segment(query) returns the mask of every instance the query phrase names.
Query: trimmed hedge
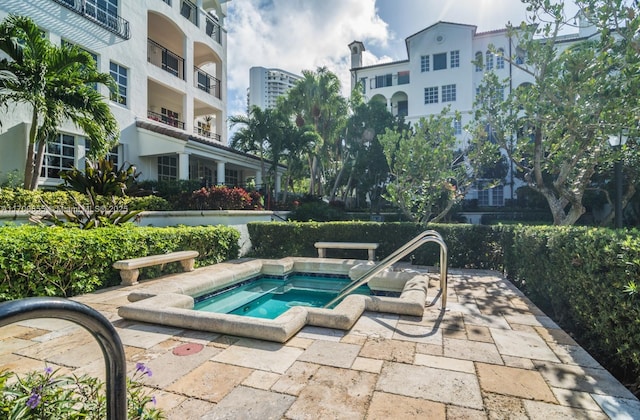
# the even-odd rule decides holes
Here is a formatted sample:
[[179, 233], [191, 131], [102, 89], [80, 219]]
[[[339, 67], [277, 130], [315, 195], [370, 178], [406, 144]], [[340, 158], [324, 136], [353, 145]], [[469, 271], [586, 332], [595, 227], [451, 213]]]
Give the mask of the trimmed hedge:
[[[512, 226], [452, 225], [428, 225], [443, 236], [449, 251], [448, 267], [491, 269], [502, 271], [541, 309], [551, 317], [601, 363], [624, 382], [640, 387], [640, 293], [625, 291], [631, 281], [640, 287], [640, 235], [638, 230], [613, 230], [601, 228], [510, 225]], [[342, 222], [318, 223], [256, 223], [248, 224], [254, 255], [269, 258], [278, 258], [286, 256], [316, 256], [314, 241], [335, 241], [380, 242], [377, 257], [383, 259], [424, 229], [409, 223]], [[439, 246], [430, 243], [418, 249], [412, 256], [417, 264], [438, 265]], [[330, 250], [329, 257], [364, 258], [362, 251]]]
[[[119, 272], [111, 267], [113, 261], [180, 250], [196, 250], [201, 254], [195, 263], [200, 266], [237, 258], [239, 254], [239, 231], [225, 226], [191, 227], [137, 227], [130, 225], [85, 230], [53, 227], [45, 228], [34, 226], [0, 227], [0, 301], [36, 296], [60, 296], [67, 297], [90, 292], [120, 283]], [[141, 278], [156, 276], [160, 274], [159, 266], [141, 270]], [[179, 271], [179, 263], [168, 264], [163, 272]]]
[[[380, 244], [375, 257], [382, 260], [425, 229], [417, 224], [404, 222], [387, 223], [357, 222], [254, 222], [247, 225], [252, 244], [252, 255], [264, 258], [281, 258], [287, 256], [304, 256], [313, 257], [317, 256], [317, 251], [313, 245], [317, 241], [376, 242]], [[471, 225], [436, 224], [428, 226], [441, 234], [447, 245], [449, 256], [449, 266], [472, 268], [501, 269], [502, 257], [501, 243], [502, 232], [489, 226]], [[412, 259], [416, 264], [433, 265], [439, 264], [439, 248], [437, 244], [429, 243], [418, 249], [404, 260]], [[328, 250], [331, 258], [364, 258], [362, 250]]]

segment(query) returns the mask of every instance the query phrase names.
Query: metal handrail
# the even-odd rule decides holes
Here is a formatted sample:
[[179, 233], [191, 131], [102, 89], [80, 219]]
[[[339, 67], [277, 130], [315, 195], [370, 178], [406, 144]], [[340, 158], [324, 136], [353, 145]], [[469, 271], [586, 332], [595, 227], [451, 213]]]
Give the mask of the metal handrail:
[[353, 281], [339, 292], [337, 296], [324, 306], [325, 309], [333, 305], [344, 297], [369, 281], [376, 275], [404, 257], [424, 244], [430, 242], [434, 242], [440, 245], [440, 273], [441, 305], [442, 309], [446, 309], [447, 291], [447, 258], [448, 252], [446, 244], [440, 234], [433, 230], [429, 230], [423, 232], [409, 241], [366, 272], [361, 276]]
[[113, 325], [101, 314], [95, 310], [81, 303], [61, 298], [50, 298], [36, 297], [0, 303], [0, 327], [24, 320], [36, 318], [57, 318], [73, 322], [85, 328], [98, 341], [105, 360], [106, 370], [107, 419], [112, 420], [127, 419], [126, 367], [125, 352], [121, 341]]

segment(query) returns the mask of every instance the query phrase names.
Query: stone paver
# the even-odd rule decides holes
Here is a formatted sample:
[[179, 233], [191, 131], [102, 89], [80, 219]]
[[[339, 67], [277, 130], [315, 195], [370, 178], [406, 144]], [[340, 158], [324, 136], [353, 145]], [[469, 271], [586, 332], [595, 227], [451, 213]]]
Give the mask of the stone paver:
[[483, 407], [482, 399], [477, 378], [474, 374], [453, 371], [421, 366], [415, 366], [390, 362], [383, 367], [376, 389], [385, 392], [457, 405], [478, 409]]
[[[127, 303], [127, 294], [136, 287], [115, 287], [96, 294], [74, 297], [99, 311], [114, 324], [124, 345], [127, 372], [131, 375], [140, 361], [150, 368], [154, 375], [142, 378], [145, 388], [170, 420], [213, 419], [416, 419], [640, 419], [640, 402], [581, 347], [507, 281], [492, 271], [451, 269], [449, 279], [448, 310], [440, 311], [437, 275], [432, 276], [425, 310], [423, 316], [403, 316], [365, 312], [350, 331], [306, 326], [285, 344], [122, 320], [117, 314], [118, 307]], [[0, 370], [7, 369], [22, 374], [51, 367], [63, 374], [86, 374], [105, 380], [105, 364], [94, 338], [80, 326], [59, 319], [34, 319], [0, 327]], [[173, 350], [188, 343], [201, 350], [187, 355], [173, 354]], [[162, 279], [143, 282], [140, 286], [162, 284]]]
[[238, 386], [221, 401], [217, 404], [213, 410], [203, 415], [201, 419], [214, 420], [221, 420], [225, 419], [232, 420], [245, 418], [252, 419], [276, 420], [281, 419], [283, 415], [295, 400], [295, 397], [242, 386]]
[[494, 393], [532, 399], [554, 403], [558, 403], [557, 402], [551, 390], [540, 373], [535, 371], [481, 363], [476, 363], [478, 377], [483, 390]]
[[213, 361], [247, 367], [271, 372], [284, 373], [304, 351], [302, 349], [285, 346], [281, 344], [250, 339], [241, 339], [230, 347], [224, 350], [212, 358]]

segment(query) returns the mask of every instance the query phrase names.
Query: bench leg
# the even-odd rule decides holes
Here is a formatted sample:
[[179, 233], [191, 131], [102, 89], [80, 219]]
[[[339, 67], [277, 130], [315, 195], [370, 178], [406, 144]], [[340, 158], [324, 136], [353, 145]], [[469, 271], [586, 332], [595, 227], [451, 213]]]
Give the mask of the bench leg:
[[325, 254], [326, 250], [323, 248], [318, 248], [318, 257], [321, 258], [325, 258], [326, 252]]
[[368, 249], [368, 260], [371, 261], [375, 261], [375, 250], [373, 249]]
[[122, 279], [121, 285], [126, 286], [133, 285], [137, 284], [137, 280], [139, 275], [139, 270], [137, 269], [132, 269], [130, 270], [122, 270], [120, 271], [121, 281]]
[[191, 258], [193, 259], [189, 259], [180, 261], [180, 263], [182, 267], [184, 272], [193, 271], [194, 269], [195, 259]]

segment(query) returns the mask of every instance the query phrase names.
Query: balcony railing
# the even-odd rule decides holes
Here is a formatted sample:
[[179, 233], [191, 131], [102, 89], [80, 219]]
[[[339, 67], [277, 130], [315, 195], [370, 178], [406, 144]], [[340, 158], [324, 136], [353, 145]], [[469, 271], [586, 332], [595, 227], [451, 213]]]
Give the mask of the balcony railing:
[[130, 30], [128, 21], [111, 12], [109, 12], [99, 7], [93, 2], [88, 2], [85, 0], [52, 0], [55, 2], [94, 22], [99, 26], [107, 30], [124, 39], [130, 39]]
[[218, 142], [221, 142], [221, 135], [216, 133], [214, 133], [202, 127], [194, 127], [194, 133], [200, 136], [207, 138], [212, 139]]
[[194, 70], [195, 74], [194, 83], [196, 87], [202, 90], [219, 99], [221, 99], [221, 83], [218, 79], [204, 71], [196, 66], [194, 66]]
[[206, 23], [205, 30], [206, 34], [219, 44], [221, 43], [221, 28], [217, 21], [207, 15], [206, 19]]
[[176, 118], [170, 117], [166, 115], [158, 113], [148, 110], [148, 118], [154, 121], [157, 121], [164, 124], [184, 130], [185, 128], [185, 122], [181, 121]]
[[182, 0], [180, 13], [184, 17], [190, 21], [195, 25], [198, 26], [198, 10], [195, 4], [188, 0]]
[[161, 45], [150, 39], [148, 39], [148, 62], [149, 62], [161, 68], [167, 72], [185, 81], [184, 66], [184, 59]]

